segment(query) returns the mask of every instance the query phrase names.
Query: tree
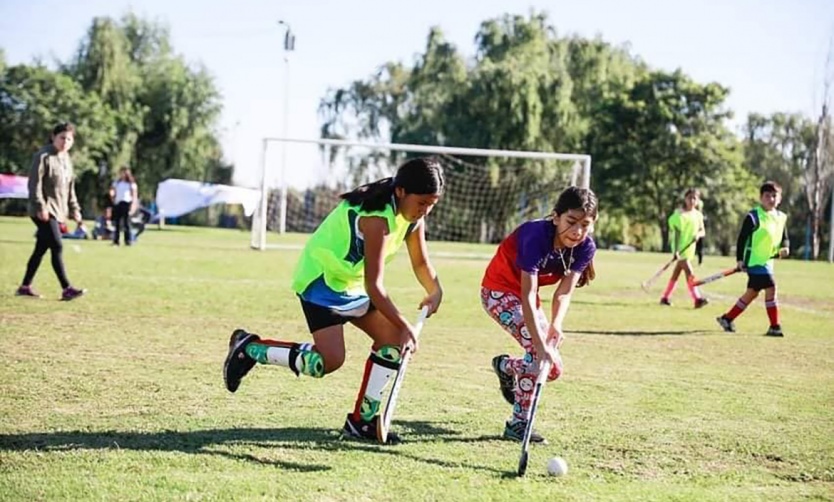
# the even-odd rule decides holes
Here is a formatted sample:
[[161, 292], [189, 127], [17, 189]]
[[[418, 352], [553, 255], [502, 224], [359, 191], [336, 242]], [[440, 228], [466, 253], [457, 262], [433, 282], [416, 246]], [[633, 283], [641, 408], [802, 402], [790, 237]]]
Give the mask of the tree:
[[637, 222], [657, 224], [661, 228], [663, 248], [668, 244], [667, 217], [679, 204], [686, 187], [710, 188], [705, 198], [725, 199], [719, 206], [732, 207], [737, 205], [738, 192], [717, 191], [726, 182], [745, 184], [735, 139], [724, 126], [724, 122], [731, 114], [722, 106], [729, 91], [717, 83], [697, 84], [679, 70], [672, 73], [654, 72], [641, 76], [634, 86], [605, 100], [596, 112], [594, 134], [589, 137], [589, 149], [594, 159], [595, 180], [600, 198], [608, 207], [619, 208]]

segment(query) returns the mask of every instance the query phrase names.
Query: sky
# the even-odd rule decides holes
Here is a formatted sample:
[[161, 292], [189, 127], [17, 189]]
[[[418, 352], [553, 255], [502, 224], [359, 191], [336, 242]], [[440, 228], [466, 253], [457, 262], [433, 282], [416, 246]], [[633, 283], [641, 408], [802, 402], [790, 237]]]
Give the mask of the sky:
[[[718, 82], [732, 90], [726, 105], [736, 114], [735, 127], [750, 113], [799, 112], [814, 116], [821, 104], [827, 52], [834, 36], [834, 0], [599, 0], [569, 1], [479, 0], [422, 0], [415, 2], [372, 0], [200, 0], [78, 0], [70, 3], [53, 0], [0, 0], [0, 43], [9, 64], [70, 59], [96, 16], [120, 17], [128, 12], [169, 25], [174, 50], [191, 63], [204, 65], [214, 77], [222, 96], [223, 112], [218, 128], [226, 158], [237, 166], [234, 180], [237, 185], [256, 187], [260, 184], [261, 139], [267, 137], [318, 138], [320, 123], [317, 108], [327, 91], [370, 76], [379, 65], [392, 60], [410, 64], [423, 50], [431, 26], [438, 26], [466, 57], [474, 53], [474, 37], [481, 22], [508, 13], [526, 15], [533, 10], [546, 12], [560, 35], [600, 36], [614, 45], [625, 45], [655, 69], [672, 70], [680, 68], [698, 82]], [[297, 156], [312, 155], [312, 146], [302, 152], [289, 150], [287, 182], [298, 187], [309, 182], [312, 170], [292, 162]], [[269, 185], [276, 186], [281, 178], [282, 153], [271, 145], [266, 157]], [[284, 55], [283, 38], [287, 24], [296, 36], [295, 52]]]

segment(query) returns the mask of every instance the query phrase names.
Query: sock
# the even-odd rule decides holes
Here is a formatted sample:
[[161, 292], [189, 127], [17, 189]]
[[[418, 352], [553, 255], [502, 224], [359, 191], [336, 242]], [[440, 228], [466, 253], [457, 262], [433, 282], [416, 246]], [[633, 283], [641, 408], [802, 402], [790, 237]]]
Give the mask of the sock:
[[362, 383], [356, 401], [352, 417], [354, 421], [370, 421], [378, 414], [384, 390], [392, 376], [399, 370], [401, 359], [400, 346], [386, 345], [372, 352], [366, 362]]
[[316, 351], [313, 344], [288, 342], [268, 340], [261, 340], [247, 344], [245, 351], [247, 355], [262, 364], [272, 364], [290, 368], [296, 375], [303, 374], [314, 377], [319, 378], [324, 376], [324, 362], [321, 354]]
[[670, 279], [663, 293], [662, 298], [668, 299], [674, 290], [676, 286], [676, 280], [672, 280]]
[[688, 280], [687, 283], [688, 290], [691, 297], [693, 301], [697, 302], [701, 297], [702, 296], [697, 286], [694, 286], [693, 282], [690, 280]]
[[742, 313], [746, 309], [747, 305], [740, 297], [737, 302], [724, 316], [726, 318], [732, 321]]
[[778, 307], [778, 303], [775, 298], [772, 300], [766, 300], [765, 304], [768, 317], [769, 318], [771, 327], [776, 326], [780, 324]]

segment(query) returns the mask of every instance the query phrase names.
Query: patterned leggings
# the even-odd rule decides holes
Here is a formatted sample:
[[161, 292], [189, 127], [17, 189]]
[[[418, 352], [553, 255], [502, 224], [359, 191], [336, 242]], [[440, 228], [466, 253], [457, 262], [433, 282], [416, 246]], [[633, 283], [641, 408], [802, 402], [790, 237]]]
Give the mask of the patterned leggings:
[[[494, 320], [518, 342], [525, 351], [524, 358], [510, 358], [506, 360], [506, 371], [515, 376], [517, 383], [515, 387], [515, 402], [513, 408], [513, 420], [526, 420], [531, 402], [532, 395], [539, 369], [539, 362], [536, 356], [536, 350], [524, 321], [521, 298], [512, 293], [493, 290], [481, 287], [481, 304], [490, 317]], [[549, 323], [543, 311], [539, 309], [535, 312], [539, 328], [546, 333]], [[562, 372], [562, 364], [557, 364], [552, 367], [548, 375], [548, 381], [552, 381], [558, 378]]]

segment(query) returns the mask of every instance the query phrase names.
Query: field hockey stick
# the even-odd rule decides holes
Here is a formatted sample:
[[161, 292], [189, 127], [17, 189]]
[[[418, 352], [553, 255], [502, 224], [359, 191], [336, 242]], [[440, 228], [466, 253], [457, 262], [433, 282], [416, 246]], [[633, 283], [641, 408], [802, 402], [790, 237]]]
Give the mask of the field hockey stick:
[[706, 284], [716, 281], [728, 276], [736, 273], [742, 270], [736, 266], [732, 268], [721, 271], [711, 275], [703, 279], [693, 282], [693, 286], [697, 287]]
[[[382, 418], [381, 433], [381, 441], [386, 444], [397, 402], [399, 392], [403, 382], [407, 367], [413, 353], [408, 346], [403, 352], [398, 372], [393, 384]], [[414, 332], [415, 340], [419, 336], [428, 315], [428, 306], [424, 306], [421, 310], [416, 322]]]
[[[651, 277], [647, 280], [640, 284], [644, 291], [648, 291], [652, 284], [673, 264], [680, 259], [673, 256], [670, 260], [666, 263]], [[688, 249], [698, 239], [693, 239], [679, 252], [682, 253]]]
[[[703, 279], [695, 281], [693, 284], [695, 287], [710, 283], [719, 280], [723, 278], [741, 271], [741, 267], [740, 269], [737, 265], [736, 267], [718, 272]], [[771, 255], [771, 259], [779, 258], [779, 254], [778, 252], [772, 256]]]
[[534, 419], [544, 384], [550, 372], [550, 361], [545, 361], [537, 378], [528, 418], [522, 442], [521, 453], [518, 465], [517, 476], [524, 476], [526, 472], [527, 468], [529, 453], [529, 446], [532, 434]]

